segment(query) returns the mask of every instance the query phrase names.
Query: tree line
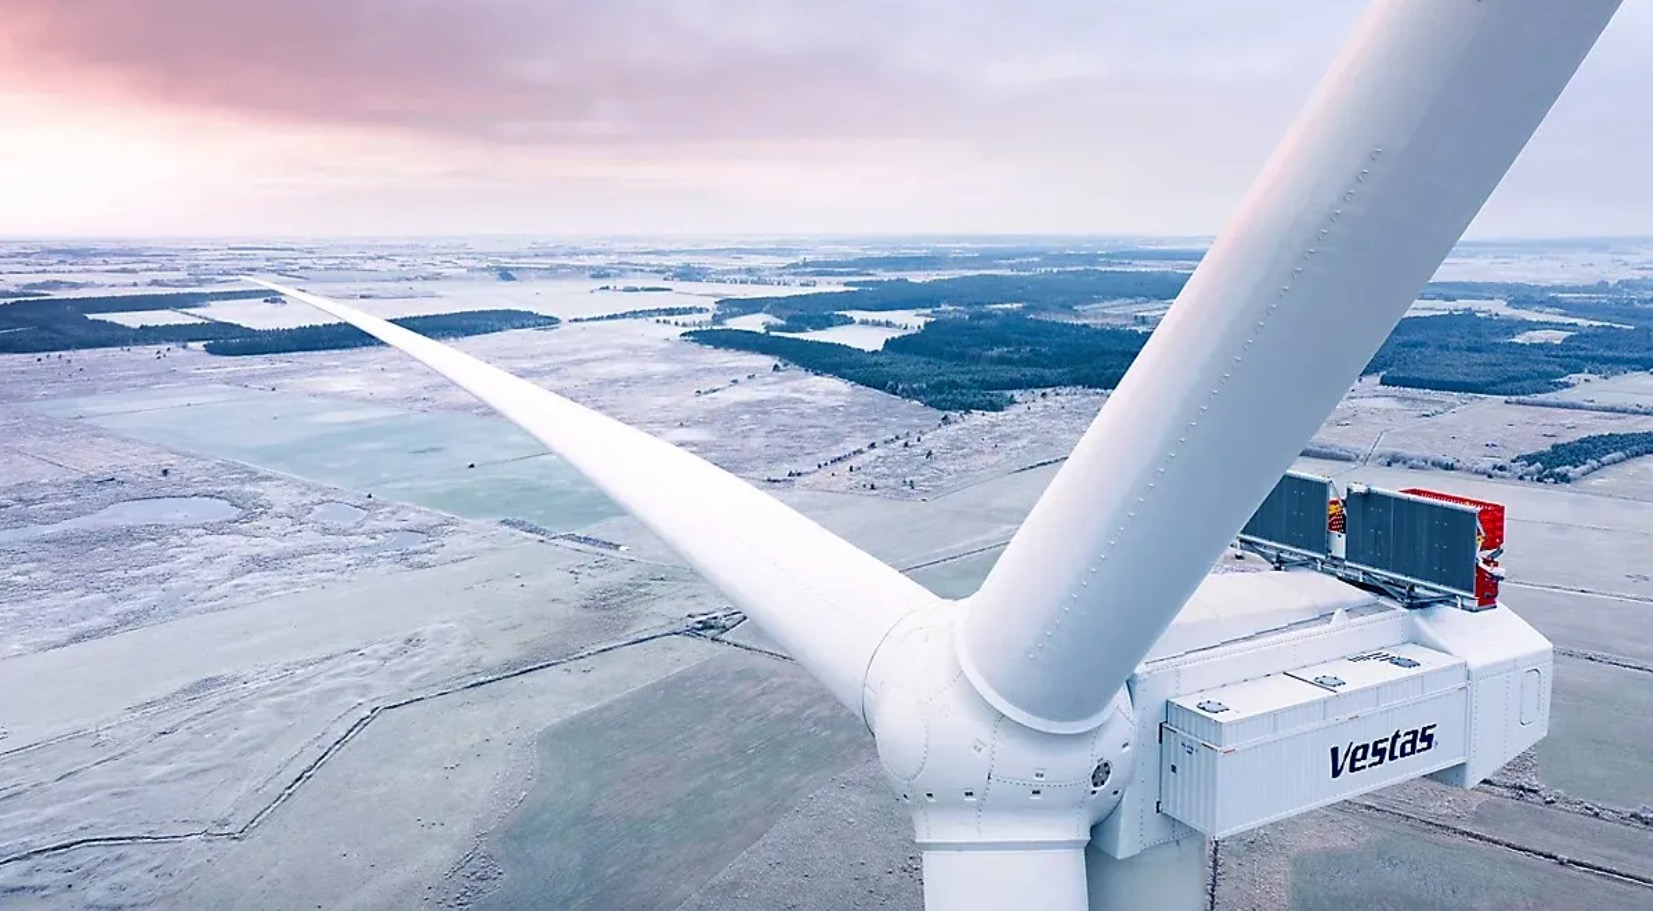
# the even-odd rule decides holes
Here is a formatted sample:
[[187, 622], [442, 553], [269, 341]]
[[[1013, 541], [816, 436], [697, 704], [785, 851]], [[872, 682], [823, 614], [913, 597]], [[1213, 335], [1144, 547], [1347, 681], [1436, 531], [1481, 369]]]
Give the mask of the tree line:
[[[1380, 374], [1383, 385], [1480, 394], [1514, 396], [1539, 394], [1566, 387], [1565, 377], [1576, 374], [1614, 375], [1634, 370], [1653, 369], [1653, 328], [1586, 327], [1492, 317], [1469, 313], [1454, 313], [1403, 319], [1366, 368], [1366, 374]], [[1559, 343], [1518, 344], [1511, 340], [1524, 333], [1540, 329], [1558, 329], [1573, 333]]]
[[1630, 432], [1591, 435], [1575, 440], [1553, 445], [1544, 450], [1519, 456], [1515, 461], [1519, 467], [1526, 469], [1521, 475], [1533, 480], [1567, 483], [1601, 468], [1633, 458], [1653, 454], [1653, 432]]
[[980, 309], [995, 305], [1020, 304], [1027, 311], [1071, 311], [1074, 307], [1110, 300], [1133, 299], [1165, 300], [1176, 297], [1189, 277], [1184, 272], [1081, 269], [1022, 274], [982, 274], [915, 282], [904, 278], [858, 282], [848, 290], [815, 292], [789, 296], [719, 299], [715, 320], [720, 322], [736, 316], [765, 312], [784, 319], [794, 313], [816, 314], [856, 310], [877, 311], [945, 308]]
[[1010, 246], [990, 250], [948, 251], [872, 254], [832, 259], [802, 259], [784, 266], [784, 272], [800, 275], [862, 275], [878, 272], [960, 271], [998, 269], [1029, 272], [1054, 269], [1094, 268], [1132, 261], [1159, 261], [1185, 263], [1197, 263], [1206, 251], [1195, 248], [1125, 248], [1102, 250], [1079, 251], [1032, 246]]
[[822, 330], [844, 325], [852, 325], [855, 321], [852, 317], [837, 312], [812, 313], [788, 313], [777, 322], [764, 326], [764, 332], [801, 333]]
[[629, 310], [621, 312], [572, 318], [568, 322], [581, 323], [635, 319], [663, 318], [702, 314], [710, 312], [709, 308], [694, 306], [667, 307]]
[[101, 314], [183, 308], [217, 301], [266, 297], [270, 291], [238, 289], [234, 290], [181, 292], [65, 298], [31, 298], [0, 303], [0, 353], [37, 354], [81, 349], [180, 344], [233, 337], [250, 331], [228, 323], [204, 321], [179, 324], [132, 327], [101, 319], [90, 318], [92, 314]]
[[1113, 388], [1146, 340], [1145, 334], [1030, 318], [1016, 314], [986, 313], [933, 321], [917, 333], [888, 340], [881, 351], [866, 351], [849, 346], [739, 330], [711, 329], [688, 332], [683, 338], [712, 347], [752, 352], [783, 359], [804, 368], [926, 404], [941, 410], [1001, 411], [1013, 402], [1012, 390], [1075, 386]]
[[[691, 332], [685, 338], [715, 347], [755, 352], [788, 360], [803, 367], [945, 409], [999, 410], [1010, 404], [1009, 390], [1071, 386], [1106, 389], [1116, 386], [1147, 339], [1147, 334], [1121, 329], [1107, 329], [995, 311], [932, 320], [921, 331], [888, 340], [880, 351], [868, 352], [846, 346], [761, 333], [716, 329]], [[1367, 366], [1364, 373], [1381, 375], [1384, 385], [1505, 396], [1532, 395], [1563, 387], [1563, 377], [1581, 373], [1606, 375], [1653, 368], [1653, 329], [1563, 326], [1464, 313], [1405, 318]], [[1575, 333], [1558, 344], [1518, 344], [1511, 341], [1519, 334], [1539, 328], [1564, 328]]]
[[[94, 314], [182, 309], [219, 301], [272, 297], [270, 291], [259, 289], [221, 290], [16, 300], [0, 304], [0, 353], [39, 354], [86, 349], [203, 343], [209, 354], [238, 355], [352, 348], [378, 343], [346, 323], [260, 330], [218, 320], [133, 327], [90, 317]], [[558, 325], [556, 318], [519, 310], [487, 310], [404, 318], [391, 321], [436, 338], [451, 338], [524, 328], [540, 328]]]
[[[239, 336], [211, 341], [203, 347], [208, 353], [227, 356], [240, 356], [358, 348], [383, 344], [370, 335], [348, 324], [335, 323], [282, 329], [243, 330]], [[457, 338], [527, 328], [544, 328], [559, 325], [557, 318], [526, 311], [500, 309], [405, 317], [389, 320], [395, 324], [434, 339]]]

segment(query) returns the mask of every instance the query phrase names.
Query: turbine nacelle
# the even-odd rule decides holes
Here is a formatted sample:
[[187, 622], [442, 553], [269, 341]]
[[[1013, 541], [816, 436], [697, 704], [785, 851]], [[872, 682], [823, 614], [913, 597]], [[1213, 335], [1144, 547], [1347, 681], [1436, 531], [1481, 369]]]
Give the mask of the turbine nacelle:
[[1476, 611], [1445, 605], [1413, 610], [1310, 569], [1210, 578], [1195, 602], [1224, 601], [1240, 622], [1203, 624], [1198, 609], [1161, 639], [1175, 647], [1159, 650], [1133, 674], [1129, 687], [1137, 722], [1132, 738], [1142, 746], [1118, 808], [1096, 828], [1093, 845], [1102, 853], [1120, 860], [1189, 836], [1223, 838], [1425, 774], [1453, 787], [1473, 787], [1547, 734], [1553, 672], [1552, 644], [1505, 606]]

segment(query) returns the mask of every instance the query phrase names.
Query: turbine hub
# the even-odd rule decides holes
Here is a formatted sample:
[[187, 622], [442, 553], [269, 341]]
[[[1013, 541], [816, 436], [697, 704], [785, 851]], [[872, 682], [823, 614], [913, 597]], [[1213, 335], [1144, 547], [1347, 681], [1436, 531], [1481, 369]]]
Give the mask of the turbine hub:
[[912, 612], [894, 628], [874, 656], [866, 681], [864, 706], [887, 779], [913, 815], [917, 841], [927, 851], [971, 851], [973, 848], [1083, 851], [1094, 825], [1114, 810], [1130, 774], [1136, 750], [1130, 742], [1134, 725], [1128, 694], [1121, 688], [1104, 720], [1090, 730], [1071, 734], [1046, 733], [1020, 724], [989, 704], [968, 681], [958, 660], [955, 639], [962, 610], [955, 604]]

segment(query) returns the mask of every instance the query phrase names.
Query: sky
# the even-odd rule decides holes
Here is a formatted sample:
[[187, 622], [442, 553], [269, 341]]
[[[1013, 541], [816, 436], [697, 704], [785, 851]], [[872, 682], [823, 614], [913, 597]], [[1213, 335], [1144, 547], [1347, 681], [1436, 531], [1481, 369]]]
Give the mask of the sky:
[[[355, 0], [0, 0], [0, 236], [379, 236], [529, 234], [546, 236], [919, 233], [1212, 235], [1220, 228], [1359, 17], [1362, 0]], [[1480, 236], [1653, 235], [1653, 2], [1629, 0], [1471, 232]]]

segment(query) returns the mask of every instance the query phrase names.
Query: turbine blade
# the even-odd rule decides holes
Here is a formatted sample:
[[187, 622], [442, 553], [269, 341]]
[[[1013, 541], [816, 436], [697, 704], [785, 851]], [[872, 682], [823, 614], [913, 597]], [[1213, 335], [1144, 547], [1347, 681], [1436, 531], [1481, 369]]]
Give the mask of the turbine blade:
[[333, 300], [262, 279], [247, 280], [318, 308], [410, 355], [476, 397], [547, 446], [658, 537], [771, 636], [850, 710], [863, 718], [862, 695], [867, 666], [886, 631], [910, 609], [939, 600], [916, 583], [739, 478], [675, 446], [630, 427], [433, 340]]
[[970, 604], [958, 645], [965, 671], [984, 698], [1023, 724], [1054, 733], [1089, 729], [1222, 552], [1355, 380], [1507, 171], [1619, 6], [1619, 0], [1386, 0], [1376, 3], [1232, 220]]

